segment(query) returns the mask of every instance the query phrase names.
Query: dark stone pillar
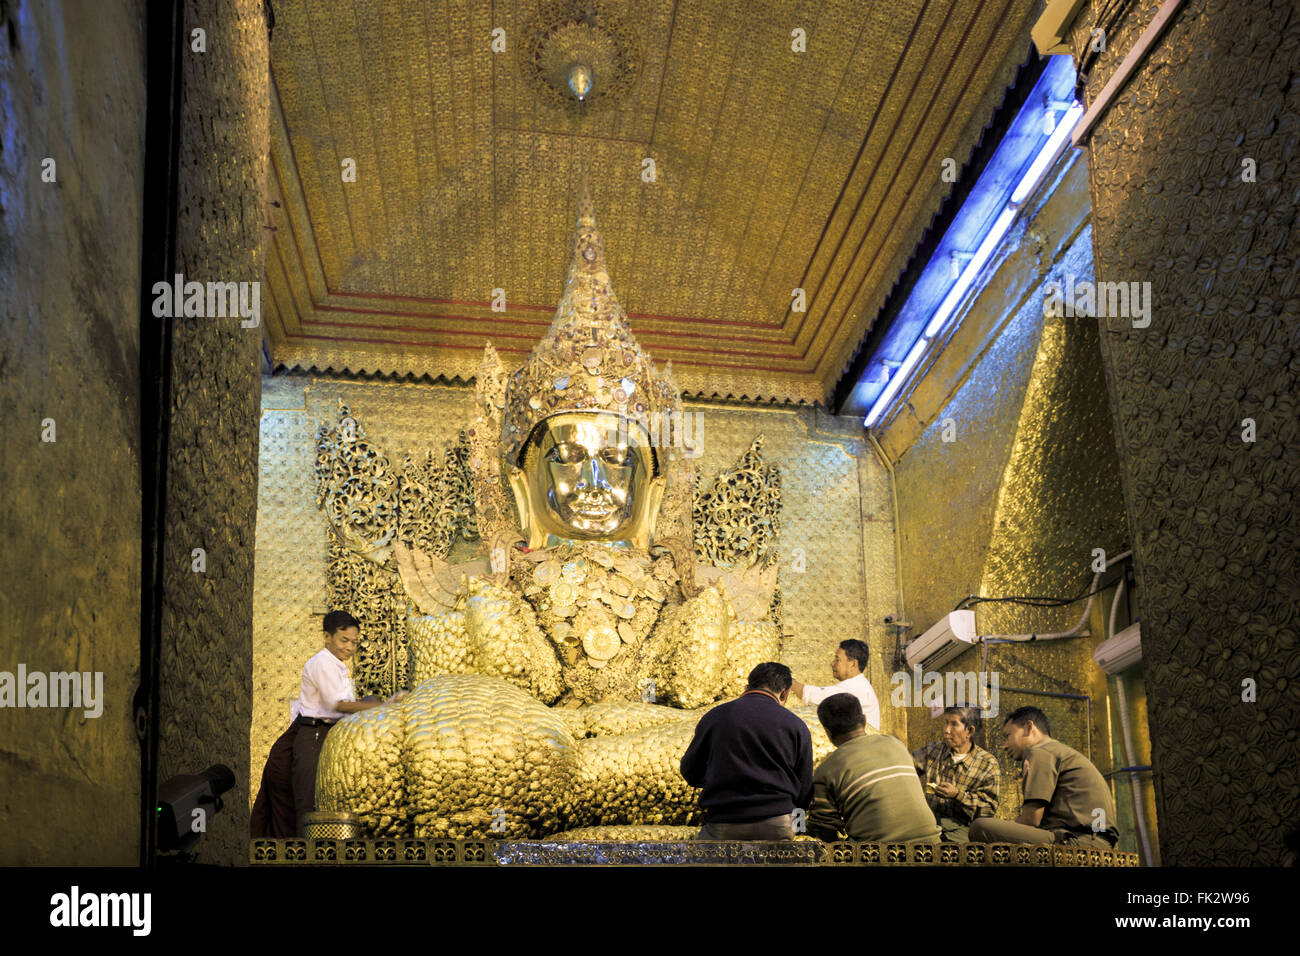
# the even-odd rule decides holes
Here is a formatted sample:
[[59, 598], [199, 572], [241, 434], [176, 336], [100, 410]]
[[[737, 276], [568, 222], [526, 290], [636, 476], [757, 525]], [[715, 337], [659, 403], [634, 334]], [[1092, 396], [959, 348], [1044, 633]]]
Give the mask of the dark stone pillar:
[[[1102, 350], [1136, 558], [1162, 859], [1166, 865], [1275, 865], [1283, 861], [1282, 835], [1300, 822], [1300, 680], [1297, 492], [1300, 488], [1300, 229], [1297, 225], [1300, 172], [1300, 10], [1292, 1], [1189, 0], [1095, 128], [1088, 144], [1097, 280], [1152, 283], [1150, 327], [1136, 328], [1125, 318], [1100, 319]], [[1151, 19], [1156, 4], [1092, 3], [1074, 24], [1071, 40], [1089, 106]], [[1107, 52], [1097, 55], [1087, 48], [1094, 28], [1104, 28]], [[1243, 682], [1254, 682], [1256, 700], [1243, 700]], [[1255, 441], [1243, 440], [1246, 418], [1254, 421]], [[1114, 20], [1096, 22], [1100, 7]]]
[[[159, 781], [223, 762], [235, 772], [237, 786], [224, 797], [225, 809], [212, 818], [198, 849], [200, 862], [235, 863], [247, 861], [251, 706], [253, 568], [260, 405], [261, 326], [245, 329], [238, 317], [172, 318], [174, 329], [172, 365], [173, 391], [167, 472], [159, 762]], [[185, 51], [179, 168], [178, 267], [187, 282], [260, 282], [263, 276], [263, 194], [269, 154], [267, 30], [261, 0], [187, 0], [185, 19], [187, 43], [196, 28], [205, 31], [206, 52]], [[195, 548], [205, 549], [206, 570], [194, 572], [192, 555]]]

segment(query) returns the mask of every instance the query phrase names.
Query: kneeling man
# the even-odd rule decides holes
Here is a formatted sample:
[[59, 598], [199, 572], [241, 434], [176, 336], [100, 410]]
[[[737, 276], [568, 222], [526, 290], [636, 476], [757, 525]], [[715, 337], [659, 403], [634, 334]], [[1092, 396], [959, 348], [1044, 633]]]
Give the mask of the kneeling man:
[[775, 661], [758, 664], [749, 675], [747, 688], [741, 697], [708, 710], [701, 718], [679, 768], [688, 785], [702, 789], [698, 804], [705, 812], [705, 824], [696, 838], [702, 840], [792, 840], [793, 810], [808, 807], [812, 792], [813, 753], [810, 733], [805, 722], [785, 707], [792, 681], [790, 668]]
[[1109, 789], [1102, 775], [1088, 759], [1072, 748], [1050, 737], [1050, 728], [1045, 714], [1036, 707], [1022, 707], [1011, 713], [1004, 722], [1005, 749], [1018, 762], [1024, 761], [1023, 791], [1024, 801], [1020, 815], [1013, 821], [980, 817], [970, 825], [969, 839], [973, 842], [1044, 843], [1074, 844], [1109, 849], [1118, 843], [1118, 831], [1114, 826], [1115, 810]]
[[938, 843], [940, 830], [928, 805], [910, 755], [903, 743], [892, 735], [868, 734], [860, 701], [849, 693], [838, 693], [827, 698], [818, 706], [818, 718], [837, 749], [824, 759], [813, 775], [813, 798], [809, 809], [808, 832], [826, 841], [838, 840], [841, 832], [854, 841]]

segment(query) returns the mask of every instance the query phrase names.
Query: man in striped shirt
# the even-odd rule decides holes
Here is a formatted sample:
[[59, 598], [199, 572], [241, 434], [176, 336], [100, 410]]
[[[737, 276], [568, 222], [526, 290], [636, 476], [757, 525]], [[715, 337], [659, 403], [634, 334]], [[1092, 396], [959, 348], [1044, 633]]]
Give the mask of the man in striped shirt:
[[860, 701], [851, 694], [839, 693], [826, 698], [818, 707], [818, 717], [836, 749], [815, 771], [813, 797], [809, 808], [808, 831], [823, 840], [847, 839], [876, 842], [938, 842], [940, 830], [928, 805], [910, 755], [903, 743], [891, 735], [868, 734]]

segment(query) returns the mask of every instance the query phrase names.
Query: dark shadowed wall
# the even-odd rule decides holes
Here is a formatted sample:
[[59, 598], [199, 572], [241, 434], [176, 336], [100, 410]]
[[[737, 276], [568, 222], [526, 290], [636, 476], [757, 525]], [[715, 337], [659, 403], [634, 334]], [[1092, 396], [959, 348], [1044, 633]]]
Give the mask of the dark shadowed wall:
[[[139, 850], [139, 751], [130, 704], [138, 681], [140, 532], [138, 318], [145, 103], [144, 2], [48, 4], [31, 0], [0, 1], [0, 410], [5, 487], [0, 508], [0, 671], [103, 673], [102, 715], [86, 718], [84, 708], [0, 708], [0, 864], [135, 864]], [[53, 182], [42, 181], [43, 160], [53, 159]], [[53, 442], [42, 441], [45, 419], [53, 420]]]

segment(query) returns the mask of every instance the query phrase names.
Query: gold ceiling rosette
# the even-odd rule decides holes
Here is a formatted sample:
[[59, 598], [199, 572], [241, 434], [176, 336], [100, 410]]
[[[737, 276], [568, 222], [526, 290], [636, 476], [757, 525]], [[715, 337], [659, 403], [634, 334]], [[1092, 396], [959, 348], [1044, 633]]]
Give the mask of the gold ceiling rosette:
[[640, 41], [635, 32], [598, 0], [558, 0], [541, 4], [520, 48], [522, 58], [520, 71], [543, 101], [560, 108], [586, 110], [623, 101], [641, 74]]
[[535, 347], [527, 362], [512, 375], [506, 388], [503, 452], [507, 467], [519, 465], [519, 453], [536, 427], [550, 417], [567, 412], [607, 412], [640, 424], [660, 450], [656, 454], [661, 469], [665, 467], [665, 449], [680, 447], [681, 408], [679, 394], [671, 379], [671, 363], [660, 373], [629, 331], [626, 314], [613, 289], [608, 273], [603, 241], [598, 230], [585, 174], [582, 179], [572, 254], [565, 288], [550, 328]]

